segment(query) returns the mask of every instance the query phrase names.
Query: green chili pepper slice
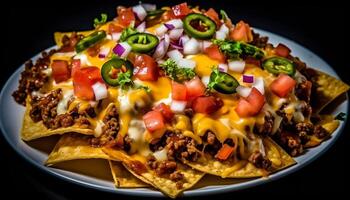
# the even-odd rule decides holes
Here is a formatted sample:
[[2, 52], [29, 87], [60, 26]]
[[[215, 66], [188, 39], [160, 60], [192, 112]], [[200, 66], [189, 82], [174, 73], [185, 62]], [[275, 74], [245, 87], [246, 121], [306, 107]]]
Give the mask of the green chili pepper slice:
[[210, 88], [212, 88], [221, 93], [226, 94], [231, 94], [236, 92], [236, 89], [239, 85], [239, 83], [234, 77], [227, 73], [219, 71], [220, 70], [216, 69], [211, 73], [210, 78], [210, 80], [208, 86]]
[[256, 59], [262, 59], [265, 55], [264, 51], [257, 47], [246, 43], [241, 43], [241, 47], [242, 49], [244, 54], [247, 55], [251, 56]]
[[166, 10], [160, 9], [159, 9], [152, 11], [148, 11], [147, 13], [147, 17], [154, 17], [152, 16], [156, 17], [163, 14]]
[[75, 49], [77, 53], [81, 52], [93, 45], [100, 41], [106, 37], [106, 32], [104, 31], [96, 31], [87, 36], [82, 39], [76, 44]]
[[105, 82], [110, 85], [113, 86], [119, 86], [120, 84], [120, 77], [118, 80], [118, 73], [122, 72], [123, 73], [129, 72], [131, 76], [133, 73], [133, 66], [131, 62], [130, 61], [118, 58], [112, 58], [112, 59], [103, 64], [102, 68], [101, 69], [101, 74], [104, 81]]
[[271, 73], [276, 74], [282, 74], [280, 73], [286, 74], [292, 76], [294, 76], [296, 70], [294, 65], [293, 62], [285, 58], [279, 57], [272, 57], [263, 61], [262, 65], [264, 69], [265, 69]]
[[196, 13], [194, 13], [187, 15], [183, 20], [183, 26], [186, 33], [191, 36], [198, 39], [207, 39], [211, 38], [214, 34], [216, 30], [216, 25], [214, 21], [213, 21], [208, 17], [204, 15]]
[[137, 33], [130, 36], [126, 39], [127, 43], [132, 47], [132, 51], [139, 53], [147, 53], [154, 49], [158, 44], [159, 43], [159, 39], [154, 35], [146, 33]]

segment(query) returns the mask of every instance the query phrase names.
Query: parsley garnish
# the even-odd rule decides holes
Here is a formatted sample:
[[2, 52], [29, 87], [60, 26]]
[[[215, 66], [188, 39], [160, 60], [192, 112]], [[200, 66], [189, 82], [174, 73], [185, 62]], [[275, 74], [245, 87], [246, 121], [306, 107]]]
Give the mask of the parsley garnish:
[[131, 78], [132, 76], [131, 72], [129, 71], [125, 71], [127, 72], [119, 72], [118, 75], [117, 80], [119, 84], [119, 86], [123, 89], [127, 89], [129, 87], [134, 85], [134, 84]]
[[346, 114], [342, 112], [340, 112], [335, 118], [335, 119], [343, 121], [346, 119]]
[[103, 13], [101, 15], [101, 20], [100, 20], [97, 18], [94, 19], [94, 26], [95, 28], [106, 23], [107, 22], [107, 18], [108, 18], [107, 14]]
[[134, 88], [138, 89], [142, 89], [146, 91], [148, 93], [152, 92], [151, 91], [151, 90], [148, 86], [142, 85], [138, 85]]
[[132, 35], [137, 33], [137, 31], [134, 27], [134, 23], [132, 23], [122, 31], [120, 39], [121, 42], [125, 41], [128, 37]]
[[210, 78], [210, 80], [207, 86], [208, 91], [211, 91], [213, 89], [214, 85], [221, 83], [224, 81], [224, 76], [221, 76], [219, 73], [219, 71], [217, 67], [213, 67], [212, 73], [216, 74], [210, 77], [215, 77], [214, 79]]
[[164, 63], [160, 64], [160, 66], [165, 72], [167, 76], [168, 76], [175, 81], [180, 82], [181, 82], [192, 79], [196, 74], [195, 73], [193, 69], [187, 68], [182, 68], [177, 65], [175, 61], [169, 58]]

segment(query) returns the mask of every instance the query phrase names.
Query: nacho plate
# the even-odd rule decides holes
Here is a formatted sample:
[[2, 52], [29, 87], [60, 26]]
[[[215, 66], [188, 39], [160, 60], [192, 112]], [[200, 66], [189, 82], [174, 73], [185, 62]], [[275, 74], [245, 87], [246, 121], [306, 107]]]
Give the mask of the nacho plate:
[[[282, 171], [283, 172], [285, 172], [281, 174], [284, 174], [290, 172], [294, 169], [296, 169], [299, 167], [291, 167], [287, 169]], [[331, 137], [331, 139], [326, 141], [326, 142], [319, 146], [322, 147], [322, 145], [324, 150], [324, 145], [325, 145], [329, 146], [326, 144], [333, 140], [336, 136], [335, 137]], [[271, 179], [268, 180], [273, 180], [275, 176], [281, 173], [279, 172], [276, 173], [271, 175], [270, 176]], [[257, 180], [249, 181], [251, 184], [255, 184], [256, 182], [254, 181], [258, 180], [262, 182], [264, 182], [264, 181], [260, 179], [255, 179]], [[291, 45], [290, 47], [293, 49], [293, 53], [295, 51], [293, 47], [291, 47], [291, 46], [295, 45], [292, 43], [288, 43], [288, 41], [287, 40], [286, 44]], [[338, 131], [336, 131], [333, 135], [339, 135]], [[301, 165], [299, 160], [298, 159], [296, 160], [300, 163], [295, 166], [299, 166]], [[344, 107], [344, 103], [338, 108], [340, 108]], [[138, 192], [136, 189], [135, 194], [139, 193]], [[272, 34], [267, 34], [271, 37]], [[315, 149], [311, 149], [310, 152], [311, 152]], [[238, 188], [240, 188], [238, 183], [237, 189]], [[10, 114], [9, 119], [11, 119], [11, 115]], [[341, 128], [342, 126], [342, 122], [340, 126]], [[317, 147], [317, 148], [322, 149], [322, 148]], [[6, 126], [8, 127], [8, 123]], [[246, 184], [244, 185], [248, 185], [250, 184]], [[279, 41], [283, 41], [283, 38], [282, 40]], [[295, 53], [298, 54], [299, 52]], [[152, 192], [149, 193], [152, 194]], [[299, 56], [302, 57], [304, 56]], [[296, 51], [298, 51], [297, 49]], [[315, 66], [314, 64], [313, 66]], [[1, 105], [3, 105], [2, 103]], [[312, 153], [311, 155], [313, 155]], [[301, 157], [303, 157], [302, 155]], [[315, 155], [314, 157], [316, 157]], [[309, 159], [311, 159], [310, 157]], [[302, 161], [301, 163], [303, 163]], [[228, 188], [227, 186], [226, 188]], [[195, 191], [194, 193], [196, 193]], [[18, 76], [18, 73], [17, 74]], [[305, 160], [304, 161], [305, 163]], [[186, 195], [186, 192], [185, 193]]]

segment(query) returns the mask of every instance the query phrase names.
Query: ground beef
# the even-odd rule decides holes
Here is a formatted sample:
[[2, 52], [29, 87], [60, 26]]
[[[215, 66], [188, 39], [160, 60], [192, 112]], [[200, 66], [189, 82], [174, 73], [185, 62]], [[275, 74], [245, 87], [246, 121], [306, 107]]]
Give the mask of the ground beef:
[[[119, 123], [119, 116], [117, 108], [114, 106], [110, 108], [110, 109], [104, 117], [103, 120], [104, 125], [102, 127], [102, 133], [99, 137], [91, 139], [91, 144], [94, 146], [103, 146], [115, 141], [117, 137], [120, 128]], [[118, 145], [118, 143], [115, 143], [115, 145], [120, 146], [124, 144], [123, 138], [121, 138]]]
[[304, 73], [307, 68], [307, 67], [306, 63], [301, 61], [298, 57], [294, 57], [290, 55], [289, 54], [288, 59], [289, 59], [293, 61], [294, 65], [299, 72], [301, 72], [301, 74], [305, 75], [305, 73]]
[[189, 137], [186, 137], [180, 133], [174, 132], [168, 132], [166, 136], [166, 144], [165, 148], [169, 149], [168, 150], [167, 154], [168, 158], [173, 159], [181, 160], [185, 159], [191, 161], [195, 161], [197, 160], [199, 156], [199, 152], [196, 148], [195, 140]]
[[42, 120], [45, 126], [49, 128], [54, 127], [58, 124], [60, 123], [54, 120], [57, 115], [57, 106], [59, 102], [62, 97], [62, 91], [61, 89], [57, 89], [52, 91], [43, 97], [35, 96], [32, 97], [32, 108], [30, 111], [30, 116], [34, 122], [37, 122]]
[[329, 132], [320, 125], [317, 125], [314, 127], [313, 134], [320, 139], [324, 138], [328, 136], [329, 136]]
[[306, 144], [309, 140], [311, 135], [313, 134], [314, 128], [313, 124], [309, 122], [302, 122], [300, 123], [296, 123], [295, 126], [295, 132], [299, 137], [301, 141], [302, 144]]
[[14, 91], [12, 95], [17, 103], [21, 104], [25, 106], [26, 104], [26, 100], [27, 96], [31, 94], [31, 92], [40, 90], [43, 86], [49, 79], [47, 75], [41, 71], [46, 70], [50, 63], [50, 57], [54, 52], [55, 54], [56, 50], [52, 50], [49, 52], [44, 52], [42, 53], [42, 57], [37, 60], [35, 64], [33, 64], [32, 60], [27, 61], [25, 64], [25, 70], [21, 73], [21, 77], [19, 81], [19, 85], [16, 91]]
[[311, 95], [312, 83], [310, 81], [304, 80], [302, 82], [296, 85], [295, 89], [295, 93], [299, 100], [302, 100], [308, 103], [310, 102]]
[[66, 35], [63, 36], [62, 41], [62, 45], [60, 49], [57, 51], [62, 52], [71, 52], [75, 50], [75, 47], [76, 45], [83, 36], [78, 34], [75, 32], [73, 32], [70, 37]]
[[268, 43], [268, 37], [264, 36], [260, 36], [260, 34], [254, 32], [254, 31], [252, 32], [253, 36], [253, 41], [249, 44], [251, 44], [260, 48], [265, 48]]
[[252, 153], [248, 160], [258, 168], [261, 168], [267, 170], [271, 167], [271, 161], [265, 156], [263, 156], [263, 154], [261, 152], [257, 151], [253, 153]]
[[184, 110], [184, 114], [190, 118], [192, 118], [194, 114], [194, 112], [192, 108], [187, 108]]
[[215, 156], [222, 146], [222, 145], [219, 140], [218, 140], [213, 132], [209, 131], [207, 133], [202, 136], [202, 140], [205, 145], [204, 146], [204, 152], [208, 153], [213, 156]]
[[155, 157], [153, 156], [149, 156], [147, 159], [147, 164], [151, 169], [155, 171], [158, 176], [168, 177], [171, 180], [175, 182], [178, 182], [184, 179], [184, 175], [179, 171], [177, 169], [177, 162], [175, 161], [167, 160], [161, 161], [157, 161]]
[[265, 135], [271, 135], [272, 133], [274, 122], [274, 117], [270, 114], [266, 114], [264, 118], [264, 123], [262, 124], [257, 124], [257, 122], [253, 130], [253, 131], [255, 134], [267, 136]]
[[56, 129], [62, 127], [69, 127], [75, 124], [83, 128], [87, 128], [90, 124], [85, 115], [86, 112], [79, 113], [77, 108], [72, 109], [69, 113], [62, 114], [58, 115], [57, 112], [57, 106], [59, 102], [62, 97], [62, 89], [54, 90], [42, 97], [40, 96], [32, 96], [31, 103], [30, 118], [35, 122], [42, 121], [45, 126], [50, 129]]
[[303, 148], [300, 137], [298, 135], [290, 133], [290, 132], [287, 131], [283, 131], [278, 134], [276, 134], [276, 138], [278, 143], [292, 156], [296, 156], [301, 154], [303, 152]]

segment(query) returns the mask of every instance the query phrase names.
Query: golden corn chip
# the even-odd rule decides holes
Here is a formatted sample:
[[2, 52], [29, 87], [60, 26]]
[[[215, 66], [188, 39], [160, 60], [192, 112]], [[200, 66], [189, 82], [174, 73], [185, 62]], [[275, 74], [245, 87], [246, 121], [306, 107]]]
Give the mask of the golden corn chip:
[[116, 187], [119, 188], [131, 188], [148, 187], [148, 184], [146, 184], [138, 179], [134, 176], [127, 170], [125, 168], [121, 163], [122, 162], [118, 162], [109, 160], [109, 163], [114, 181]]

